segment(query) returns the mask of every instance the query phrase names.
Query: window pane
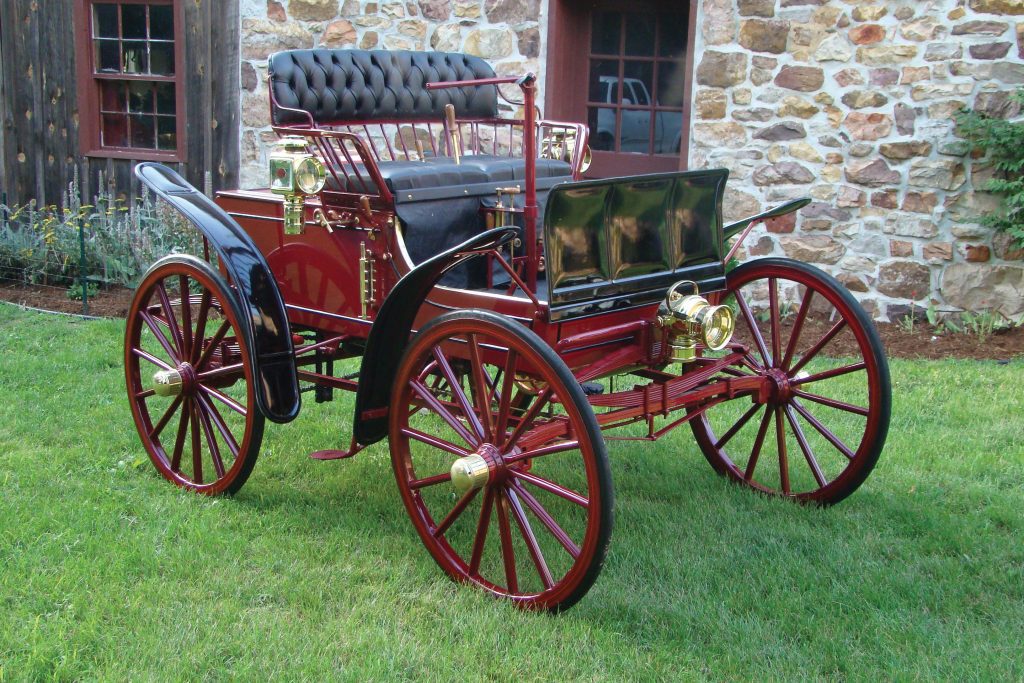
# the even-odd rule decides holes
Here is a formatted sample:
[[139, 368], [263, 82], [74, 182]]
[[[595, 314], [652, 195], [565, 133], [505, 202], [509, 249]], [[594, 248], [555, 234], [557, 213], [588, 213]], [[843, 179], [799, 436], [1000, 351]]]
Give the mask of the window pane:
[[590, 107], [588, 111], [588, 125], [590, 129], [590, 144], [593, 150], [615, 151], [616, 109]]
[[173, 43], [155, 43], [150, 43], [150, 73], [157, 75], [173, 76], [175, 72], [174, 53], [174, 47]]
[[153, 83], [133, 81], [128, 83], [129, 97], [129, 111], [135, 113], [154, 113]]
[[147, 37], [146, 24], [146, 8], [144, 5], [126, 4], [122, 6], [122, 38], [131, 38], [144, 39]]
[[125, 89], [123, 83], [114, 81], [101, 81], [101, 109], [106, 112], [126, 112]]
[[160, 150], [169, 150], [173, 151], [177, 148], [176, 121], [175, 117], [161, 116], [157, 116], [158, 128], [158, 145]]
[[683, 103], [683, 96], [685, 89], [685, 63], [681, 57], [679, 62], [660, 62], [658, 66], [659, 70], [658, 77], [658, 92], [656, 96], [657, 103], [661, 106], [667, 106], [681, 108]]
[[96, 52], [95, 63], [98, 72], [113, 73], [117, 73], [121, 70], [119, 42], [115, 39], [101, 39], [95, 41], [96, 45]]
[[651, 112], [647, 110], [621, 110], [622, 119], [619, 148], [623, 152], [650, 154], [650, 136]]
[[131, 146], [135, 147], [155, 149], [156, 143], [155, 117], [151, 115], [133, 115], [130, 117], [131, 129]]
[[172, 115], [176, 113], [176, 91], [174, 83], [156, 83], [156, 101], [157, 105], [156, 112], [162, 114], [168, 114]]
[[147, 45], [145, 41], [123, 41], [124, 59], [124, 72], [134, 74], [149, 73], [148, 64]]
[[624, 67], [625, 77], [625, 83], [630, 87], [624, 92], [623, 97], [629, 97], [634, 105], [650, 106], [650, 93], [653, 89], [653, 62], [626, 62]]
[[687, 20], [683, 15], [667, 14], [659, 16], [660, 25], [659, 46], [658, 55], [664, 57], [670, 57], [685, 56], [688, 37], [687, 32]]
[[608, 103], [618, 103], [618, 74], [619, 62], [615, 60], [591, 60], [589, 86], [589, 100], [593, 102]]
[[127, 117], [124, 115], [102, 115], [101, 142], [102, 146], [107, 147], [128, 147], [127, 134]]
[[173, 8], [169, 5], [154, 5], [150, 7], [150, 36], [152, 39], [173, 40], [174, 35], [173, 14]]
[[617, 12], [601, 12], [594, 15], [592, 26], [592, 33], [591, 52], [599, 54], [611, 54], [616, 55], [620, 53], [620, 39], [621, 15]]
[[98, 3], [94, 5], [94, 37], [110, 37], [115, 38], [119, 37], [118, 28], [117, 6], [113, 4], [103, 3]]
[[630, 56], [653, 56], [655, 44], [655, 29], [656, 25], [654, 16], [639, 13], [628, 15], [626, 30], [626, 44], [625, 55]]

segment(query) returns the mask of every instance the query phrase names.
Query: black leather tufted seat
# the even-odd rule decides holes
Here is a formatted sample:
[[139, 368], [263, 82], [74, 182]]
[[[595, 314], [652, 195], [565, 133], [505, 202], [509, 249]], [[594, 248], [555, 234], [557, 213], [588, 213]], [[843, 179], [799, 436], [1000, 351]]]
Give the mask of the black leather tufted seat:
[[495, 86], [476, 86], [428, 91], [423, 85], [428, 82], [444, 82], [495, 77], [492, 68], [479, 57], [456, 53], [405, 51], [330, 49], [309, 49], [274, 53], [269, 60], [269, 76], [275, 102], [271, 112], [274, 125], [308, 124], [306, 111], [317, 126], [356, 121], [386, 120], [393, 121], [441, 121], [446, 103], [451, 103], [460, 117], [497, 118], [497, 91]]

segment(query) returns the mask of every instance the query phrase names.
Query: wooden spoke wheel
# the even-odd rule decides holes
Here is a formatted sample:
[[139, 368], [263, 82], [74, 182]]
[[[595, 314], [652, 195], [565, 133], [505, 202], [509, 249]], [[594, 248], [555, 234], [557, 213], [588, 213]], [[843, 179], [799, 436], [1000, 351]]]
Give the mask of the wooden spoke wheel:
[[177, 485], [208, 494], [233, 493], [241, 488], [254, 467], [262, 438], [264, 419], [255, 402], [252, 364], [240, 320], [226, 283], [208, 263], [187, 255], [172, 255], [157, 262], [147, 273], [136, 292], [128, 315], [125, 344], [125, 366], [128, 395], [133, 417], [144, 446], [160, 474]]
[[868, 477], [884, 445], [890, 417], [891, 391], [888, 367], [882, 344], [871, 321], [852, 295], [831, 276], [807, 264], [783, 259], [761, 259], [741, 265], [728, 275], [727, 291], [719, 301], [732, 307], [737, 319], [735, 341], [748, 349], [742, 363], [725, 374], [732, 376], [766, 376], [770, 390], [760, 396], [743, 395], [714, 405], [690, 422], [698, 444], [716, 472], [763, 492], [826, 505], [837, 503], [854, 491]]
[[458, 311], [437, 318], [417, 333], [405, 353], [395, 381], [390, 408], [390, 441], [394, 470], [405, 506], [419, 535], [435, 560], [455, 580], [474, 584], [495, 595], [513, 600], [523, 607], [556, 610], [568, 608], [580, 599], [596, 580], [605, 556], [612, 528], [613, 493], [604, 442], [589, 404], [567, 366], [531, 330], [498, 315], [480, 311]]

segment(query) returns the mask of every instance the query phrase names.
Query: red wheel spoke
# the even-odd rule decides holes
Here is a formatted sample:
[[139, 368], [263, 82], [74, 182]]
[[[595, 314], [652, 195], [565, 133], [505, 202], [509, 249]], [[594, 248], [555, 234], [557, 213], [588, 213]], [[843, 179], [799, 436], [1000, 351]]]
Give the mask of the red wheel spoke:
[[470, 354], [471, 375], [470, 379], [472, 391], [481, 418], [484, 431], [484, 440], [491, 442], [495, 441], [493, 417], [489, 397], [488, 384], [484, 376], [484, 367], [476, 334], [468, 335]]
[[849, 447], [818, 420], [798, 401], [794, 400], [792, 404], [799, 414], [805, 418], [817, 431], [848, 459], [854, 460], [855, 454]]
[[189, 408], [191, 416], [191, 428], [190, 426], [192, 453], [193, 471], [192, 481], [198, 484], [203, 484], [202, 459], [202, 452], [200, 431], [197, 414], [198, 409], [194, 402], [189, 402]]
[[572, 490], [528, 472], [511, 469], [508, 471], [513, 477], [529, 483], [539, 488], [585, 508], [589, 508], [589, 500], [582, 495]]
[[539, 458], [548, 455], [569, 451], [578, 450], [580, 446], [579, 441], [575, 440], [571, 440], [525, 451], [505, 459], [506, 464], [510, 464], [528, 459]]
[[476, 435], [476, 443], [479, 443], [485, 439], [485, 434], [483, 428], [466, 395], [447, 359], [442, 352], [440, 346], [435, 346], [431, 351], [446, 380], [454, 397], [458, 403]]
[[161, 418], [149, 433], [150, 439], [156, 439], [166, 426], [175, 412], [182, 402], [182, 396], [178, 395], [174, 399]]
[[190, 410], [191, 399], [184, 399], [173, 451], [170, 463], [170, 469], [174, 472], [180, 472], [180, 462], [184, 446], [185, 435], [188, 424], [188, 418]]
[[810, 349], [805, 353], [797, 364], [789, 370], [790, 375], [795, 375], [827, 345], [846, 325], [846, 320], [843, 319], [838, 322]]
[[458, 419], [454, 417], [433, 393], [425, 386], [417, 380], [411, 380], [410, 385], [413, 390], [425, 403], [427, 407], [440, 417], [468, 444], [475, 448], [480, 443], [478, 439], [471, 434]]
[[553, 587], [554, 581], [535, 535], [516, 493], [512, 489], [507, 489], [503, 492], [511, 504], [512, 511], [522, 536], [526, 543], [530, 555], [546, 590]]
[[147, 389], [136, 393], [135, 396], [136, 399], [143, 399], [148, 398], [155, 395], [155, 389]]
[[867, 417], [869, 413], [869, 409], [854, 405], [841, 401], [806, 392], [801, 390], [793, 390], [793, 394], [807, 400], [840, 410]]
[[789, 495], [791, 492], [785, 429], [784, 423], [782, 417], [782, 410], [781, 406], [775, 406], [775, 413], [776, 434], [780, 473], [780, 482], [784, 494]]
[[200, 300], [200, 305], [196, 320], [196, 328], [193, 339], [194, 343], [191, 352], [190, 361], [195, 365], [197, 365], [199, 355], [203, 349], [203, 343], [206, 325], [211, 304], [212, 296], [210, 290], [204, 288]]
[[738, 305], [758, 348], [766, 367], [770, 367], [771, 363], [769, 359], [769, 355], [762, 335], [757, 325], [756, 320], [751, 311], [741, 292], [737, 292], [735, 297]]
[[772, 365], [776, 366], [779, 362], [781, 354], [780, 324], [781, 326], [778, 293], [777, 278], [768, 278], [771, 335], [772, 347]]
[[225, 469], [219, 447], [217, 444], [210, 421], [209, 416], [204, 408], [203, 400], [200, 399], [195, 409], [198, 415], [207, 444], [210, 450], [211, 459], [218, 479], [225, 475]]
[[819, 487], [824, 487], [828, 483], [815, 458], [803, 431], [793, 413], [793, 409], [788, 404], [785, 408], [786, 416], [793, 430], [798, 443]]
[[409, 482], [409, 487], [414, 490], [428, 487], [451, 481], [451, 476], [450, 472], [446, 472], [437, 475], [413, 480]]
[[580, 554], [580, 549], [544, 508], [523, 486], [516, 482], [512, 482], [511, 486], [527, 506], [569, 554], [576, 560]]
[[217, 399], [237, 413], [243, 416], [247, 416], [247, 409], [232, 398], [215, 389], [206, 386], [200, 385], [201, 390], [210, 396]]
[[714, 445], [716, 449], [721, 448], [738, 433], [761, 407], [761, 404], [754, 404]]
[[497, 423], [495, 429], [495, 441], [499, 440], [505, 436], [508, 426], [508, 418], [510, 417], [512, 396], [514, 389], [514, 379], [517, 354], [511, 348], [507, 354], [503, 370], [501, 391], [499, 398]]
[[151, 315], [147, 312], [140, 310], [138, 314], [149, 328], [157, 341], [167, 354], [173, 363], [179, 363], [179, 357], [176, 351], [173, 347]]
[[164, 282], [160, 281], [157, 285], [156, 289], [160, 302], [160, 304], [166, 318], [171, 334], [171, 339], [178, 352], [180, 358], [186, 357], [180, 329], [166, 290]]
[[753, 474], [759, 459], [763, 444], [772, 415], [772, 409], [766, 409], [757, 433], [744, 474], [744, 479], [749, 482], [752, 481]]
[[539, 393], [536, 399], [523, 416], [515, 429], [502, 446], [502, 451], [507, 451], [511, 446], [519, 440], [522, 435], [533, 422], [536, 418], [545, 404], [550, 400], [552, 393], [551, 388], [547, 387]]
[[488, 487], [485, 491], [479, 518], [472, 548], [469, 566], [469, 574], [472, 576], [479, 576], [479, 567], [482, 557], [489, 528], [494, 496], [492, 488]]
[[405, 427], [401, 429], [401, 433], [413, 439], [429, 445], [462, 457], [469, 455], [469, 451], [461, 448], [447, 441], [412, 428]]
[[208, 412], [210, 420], [220, 433], [227, 445], [233, 456], [237, 458], [240, 451], [237, 441], [214, 403], [200, 394], [195, 397], [201, 404], [204, 409]]
[[511, 528], [508, 517], [508, 501], [499, 492], [496, 496], [496, 504], [499, 522], [499, 534], [501, 543], [502, 556], [508, 591], [516, 594], [519, 590], [515, 562], [514, 550], [512, 544]]
[[780, 367], [784, 369], [788, 368], [796, 349], [798, 341], [803, 325], [810, 310], [810, 305], [814, 292], [814, 290], [808, 288], [805, 293], [787, 345], [786, 352]]
[[200, 355], [194, 366], [198, 370], [205, 366], [214, 351], [220, 344], [229, 330], [231, 329], [231, 324], [229, 320], [225, 319]]
[[476, 496], [480, 489], [474, 488], [466, 492], [460, 499], [455, 506], [435, 529], [431, 530], [434, 537], [441, 537], [461, 515]]
[[185, 275], [179, 275], [179, 285], [181, 293], [182, 333], [183, 346], [182, 357], [188, 359], [192, 358], [191, 352], [193, 341], [193, 337], [191, 307], [191, 295], [189, 285], [189, 278]]
[[244, 364], [240, 362], [235, 364], [224, 366], [211, 370], [197, 374], [197, 380], [201, 382], [208, 382], [215, 379], [227, 377], [237, 373], [240, 377], [244, 372]]
[[149, 362], [164, 370], [170, 370], [171, 366], [149, 353], [139, 348], [132, 348], [132, 354]]
[[802, 378], [795, 378], [791, 380], [791, 385], [799, 385], [811, 383], [823, 380], [848, 374], [866, 369], [866, 362], [862, 361], [857, 363], [837, 368], [812, 375]]

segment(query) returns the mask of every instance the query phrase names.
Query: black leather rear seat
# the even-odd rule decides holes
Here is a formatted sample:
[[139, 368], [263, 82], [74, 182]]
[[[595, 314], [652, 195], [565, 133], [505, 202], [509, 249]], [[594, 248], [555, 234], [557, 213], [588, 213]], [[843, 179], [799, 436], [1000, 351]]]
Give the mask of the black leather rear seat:
[[[453, 159], [446, 157], [428, 158], [424, 161], [382, 161], [378, 165], [381, 175], [391, 192], [396, 193], [409, 190], [444, 187], [453, 187], [492, 182], [521, 181], [525, 179], [525, 160], [491, 155], [470, 155], [462, 157], [461, 164], [455, 164]], [[369, 174], [360, 166], [357, 172], [349, 170], [346, 176], [341, 178], [345, 186], [340, 188], [332, 177], [328, 184], [328, 189], [351, 192], [373, 192], [374, 188]], [[538, 178], [571, 176], [571, 166], [566, 162], [549, 159], [538, 159], [536, 166]]]

